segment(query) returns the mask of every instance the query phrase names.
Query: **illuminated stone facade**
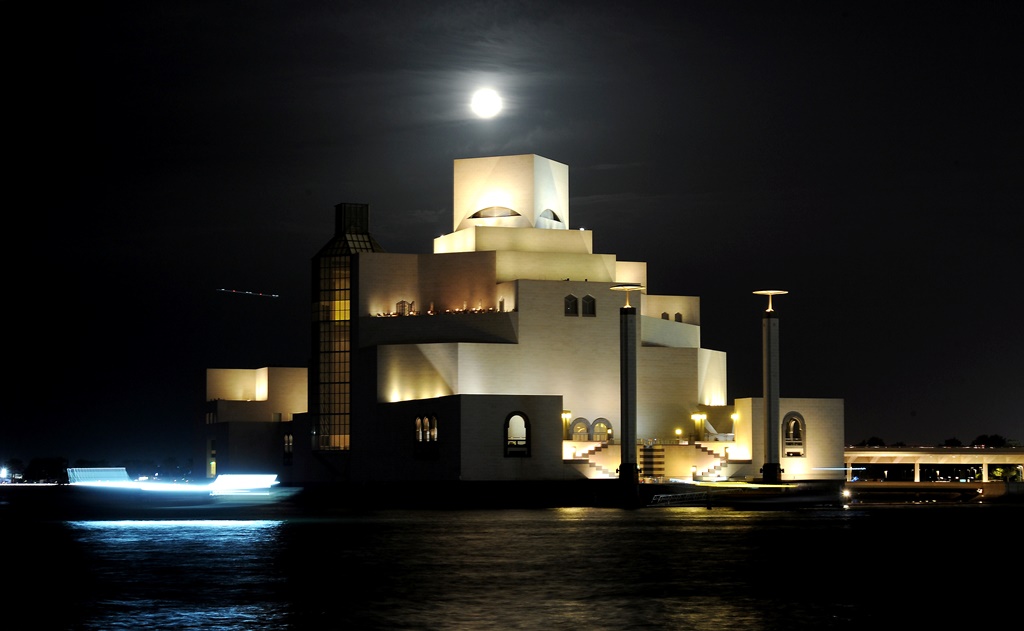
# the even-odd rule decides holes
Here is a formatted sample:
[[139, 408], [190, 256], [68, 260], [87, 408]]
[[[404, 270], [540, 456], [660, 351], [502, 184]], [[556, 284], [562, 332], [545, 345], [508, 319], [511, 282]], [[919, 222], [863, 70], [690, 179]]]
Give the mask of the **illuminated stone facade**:
[[255, 369], [206, 369], [206, 408], [202, 424], [198, 429], [199, 439], [197, 447], [201, 450], [202, 476], [213, 479], [219, 474], [249, 474], [281, 471], [291, 466], [294, 441], [293, 422], [296, 416], [307, 412], [307, 368], [289, 367], [264, 367]]
[[[627, 296], [614, 288], [628, 283], [640, 287], [628, 298], [636, 311], [636, 459], [642, 481], [758, 479], [764, 459], [764, 407], [759, 398], [728, 402], [726, 353], [701, 347], [699, 297], [654, 294], [647, 286], [647, 264], [593, 251], [593, 234], [569, 224], [568, 166], [539, 156], [525, 155], [455, 160], [452, 232], [434, 239], [432, 254], [388, 253], [370, 233], [368, 205], [338, 204], [334, 237], [312, 258], [312, 329], [308, 414], [294, 415], [294, 455], [280, 477], [297, 485], [318, 482], [542, 481], [615, 478], [622, 458], [623, 413], [620, 396], [621, 313]], [[839, 399], [780, 399], [781, 480], [843, 479], [843, 403]]]
[[[346, 425], [334, 427], [318, 418], [315, 411], [333, 409], [331, 396], [311, 369], [311, 413], [305, 421], [311, 440], [297, 444], [294, 480], [406, 481], [421, 480], [504, 481], [615, 477], [620, 457], [620, 312], [625, 296], [612, 287], [629, 282], [645, 287], [630, 298], [638, 313], [636, 437], [641, 477], [665, 480], [700, 478], [757, 479], [763, 459], [763, 432], [749, 399], [734, 407], [728, 401], [726, 353], [701, 347], [699, 297], [658, 295], [646, 289], [646, 262], [620, 261], [614, 254], [594, 253], [592, 232], [570, 228], [567, 166], [534, 154], [455, 160], [452, 232], [434, 239], [433, 254], [387, 253], [370, 237], [368, 215], [359, 225], [363, 247], [342, 254], [348, 282], [345, 321], [350, 380], [344, 386]], [[790, 436], [791, 455], [783, 459], [784, 479], [841, 478], [842, 456], [842, 400], [793, 399], [793, 413], [800, 419], [800, 445]], [[313, 347], [322, 359], [339, 342], [321, 334], [332, 316], [315, 320]], [[337, 250], [338, 241], [354, 242], [351, 221], [340, 214], [337, 234], [324, 250]], [[314, 284], [322, 290], [324, 265], [314, 258]], [[331, 311], [320, 294], [314, 298], [314, 313]]]

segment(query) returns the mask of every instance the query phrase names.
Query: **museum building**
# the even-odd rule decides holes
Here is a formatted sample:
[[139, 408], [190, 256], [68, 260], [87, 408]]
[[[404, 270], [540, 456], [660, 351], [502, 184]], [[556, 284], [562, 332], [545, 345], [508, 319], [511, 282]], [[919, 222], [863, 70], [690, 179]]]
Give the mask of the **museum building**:
[[[433, 254], [387, 253], [370, 232], [369, 205], [344, 203], [335, 207], [335, 234], [311, 260], [311, 358], [308, 368], [209, 369], [207, 376], [207, 410], [197, 442], [208, 474], [273, 470], [287, 484], [453, 483], [562, 482], [620, 478], [623, 467], [636, 468], [639, 481], [760, 480], [766, 462], [778, 469], [779, 481], [843, 480], [844, 412], [842, 399], [790, 398], [766, 391], [729, 402], [726, 352], [701, 347], [700, 297], [655, 294], [647, 284], [647, 264], [593, 251], [593, 232], [570, 227], [568, 165], [529, 154], [454, 160], [452, 231], [433, 240]], [[295, 371], [305, 371], [309, 381], [299, 386]], [[764, 322], [779, 323], [770, 305]]]

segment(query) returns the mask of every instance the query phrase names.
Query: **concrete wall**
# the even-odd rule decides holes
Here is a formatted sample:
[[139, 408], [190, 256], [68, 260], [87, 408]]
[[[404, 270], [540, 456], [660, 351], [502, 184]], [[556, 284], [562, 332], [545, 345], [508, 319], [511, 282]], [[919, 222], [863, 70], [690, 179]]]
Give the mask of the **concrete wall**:
[[[366, 480], [424, 482], [447, 480], [482, 481], [545, 480], [570, 480], [584, 477], [579, 471], [563, 461], [561, 425], [562, 398], [554, 396], [487, 395], [482, 396], [463, 395], [381, 404], [374, 422], [366, 425], [352, 439], [362, 445], [352, 467], [353, 480]], [[505, 420], [516, 412], [529, 420], [531, 452], [529, 457], [506, 457]], [[437, 442], [417, 441], [415, 421], [418, 416], [437, 420]], [[415, 486], [410, 486], [410, 492], [415, 492]]]
[[477, 211], [494, 206], [504, 207], [518, 212], [524, 226], [541, 225], [538, 219], [544, 210], [550, 209], [556, 213], [564, 226], [569, 227], [568, 165], [533, 154], [518, 155], [455, 159], [453, 167], [453, 229], [457, 230], [468, 225], [488, 225], [494, 222], [486, 219], [469, 219]]
[[680, 315], [682, 323], [700, 326], [700, 298], [691, 296], [678, 296], [647, 294], [643, 294], [640, 303], [640, 315], [654, 318], [661, 318], [663, 313], [667, 313], [669, 320], [675, 322], [676, 314]]
[[[561, 396], [511, 395], [493, 395], [489, 396], [461, 396], [462, 410], [461, 436], [462, 442], [461, 479], [469, 481], [556, 480], [579, 479], [583, 477], [576, 469], [563, 461], [561, 412], [563, 408]], [[512, 413], [519, 413], [530, 420], [531, 457], [504, 457], [505, 439], [504, 429], [506, 418]]]
[[[354, 316], [371, 316], [395, 312], [398, 301], [415, 302], [415, 310], [424, 314], [431, 310], [438, 312], [477, 309], [498, 309], [495, 252], [470, 252], [457, 254], [429, 255], [379, 253], [360, 253], [359, 266], [360, 303], [353, 310]], [[505, 311], [512, 311], [515, 305], [509, 305]]]
[[282, 367], [266, 367], [257, 369], [207, 369], [207, 401], [217, 401], [217, 420], [222, 422], [233, 421], [255, 421], [260, 422], [291, 421], [295, 413], [307, 412], [308, 402], [308, 368]]
[[[778, 460], [783, 470], [782, 481], [805, 479], [809, 480], [824, 479], [845, 479], [844, 464], [844, 403], [842, 399], [784, 398], [780, 399], [780, 423], [789, 413], [799, 413], [806, 423], [805, 456], [800, 458], [787, 458], [780, 455]], [[749, 415], [752, 434], [750, 476], [759, 477], [764, 461], [764, 410], [762, 398], [736, 399], [735, 406], [742, 419], [738, 432], [747, 430], [742, 424]], [[775, 428], [781, 435], [782, 428]], [[736, 442], [741, 442], [739, 433]]]
[[[216, 422], [210, 423], [201, 421], [197, 423], [197, 447], [198, 459], [194, 464], [194, 473], [210, 473], [209, 462], [216, 460], [216, 474], [275, 473], [284, 478], [284, 434], [293, 432], [292, 423], [295, 417], [305, 414], [308, 408], [308, 369], [292, 367], [266, 367], [257, 369], [207, 369], [207, 400]], [[216, 444], [216, 456], [210, 452], [210, 446]]]
[[[609, 419], [617, 436], [621, 431], [619, 324], [623, 294], [610, 289], [610, 284], [573, 281], [521, 281], [517, 283], [517, 344], [383, 344], [377, 349], [378, 400], [390, 402], [455, 394], [503, 394], [560, 396], [574, 417]], [[637, 356], [638, 438], [671, 438], [676, 428], [685, 426], [699, 404], [717, 404], [726, 397], [725, 353], [703, 349], [639, 346]], [[596, 317], [564, 316], [564, 299], [567, 294], [596, 298]], [[679, 328], [684, 334], [692, 325], [659, 321], [655, 324]], [[461, 315], [452, 317], [472, 319], [475, 315]], [[433, 316], [442, 325], [442, 316]]]
[[794, 480], [845, 479], [844, 446], [844, 403], [843, 399], [813, 398], [782, 398], [780, 402], [780, 419], [784, 421], [791, 412], [799, 413], [805, 422], [806, 432], [804, 438], [805, 456], [800, 458], [782, 457], [780, 462], [784, 471], [783, 480], [796, 479]]

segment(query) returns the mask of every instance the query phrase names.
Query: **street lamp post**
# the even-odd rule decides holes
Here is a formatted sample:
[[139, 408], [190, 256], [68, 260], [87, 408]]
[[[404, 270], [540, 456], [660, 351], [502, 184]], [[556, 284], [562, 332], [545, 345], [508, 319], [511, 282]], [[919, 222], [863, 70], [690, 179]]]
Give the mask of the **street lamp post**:
[[780, 432], [781, 434], [779, 403], [780, 392], [779, 387], [779, 324], [772, 305], [772, 296], [788, 294], [786, 290], [760, 290], [752, 293], [768, 296], [768, 306], [762, 318], [762, 354], [763, 392], [765, 427], [764, 446], [765, 444], [764, 463], [761, 470], [764, 483], [775, 484], [780, 482], [782, 472], [781, 465]]

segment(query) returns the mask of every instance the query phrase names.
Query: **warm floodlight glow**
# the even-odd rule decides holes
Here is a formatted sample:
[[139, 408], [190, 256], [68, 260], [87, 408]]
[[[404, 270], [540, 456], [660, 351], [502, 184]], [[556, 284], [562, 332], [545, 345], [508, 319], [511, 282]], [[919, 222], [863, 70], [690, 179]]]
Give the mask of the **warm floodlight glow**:
[[471, 102], [471, 109], [479, 118], [491, 118], [497, 115], [501, 111], [503, 103], [501, 97], [495, 90], [488, 88], [478, 89], [473, 95]]
[[772, 296], [777, 295], [783, 295], [788, 293], [788, 291], [782, 290], [759, 290], [752, 292], [755, 294], [768, 296], [768, 307], [766, 312], [773, 312], [772, 301]]
[[[695, 423], [695, 431], [697, 431], [696, 423], [702, 423], [706, 421], [707, 415], [702, 413], [697, 413], [690, 416]], [[703, 440], [707, 437], [704, 435], [704, 430], [703, 426], [701, 426], [697, 436], [697, 440]]]

